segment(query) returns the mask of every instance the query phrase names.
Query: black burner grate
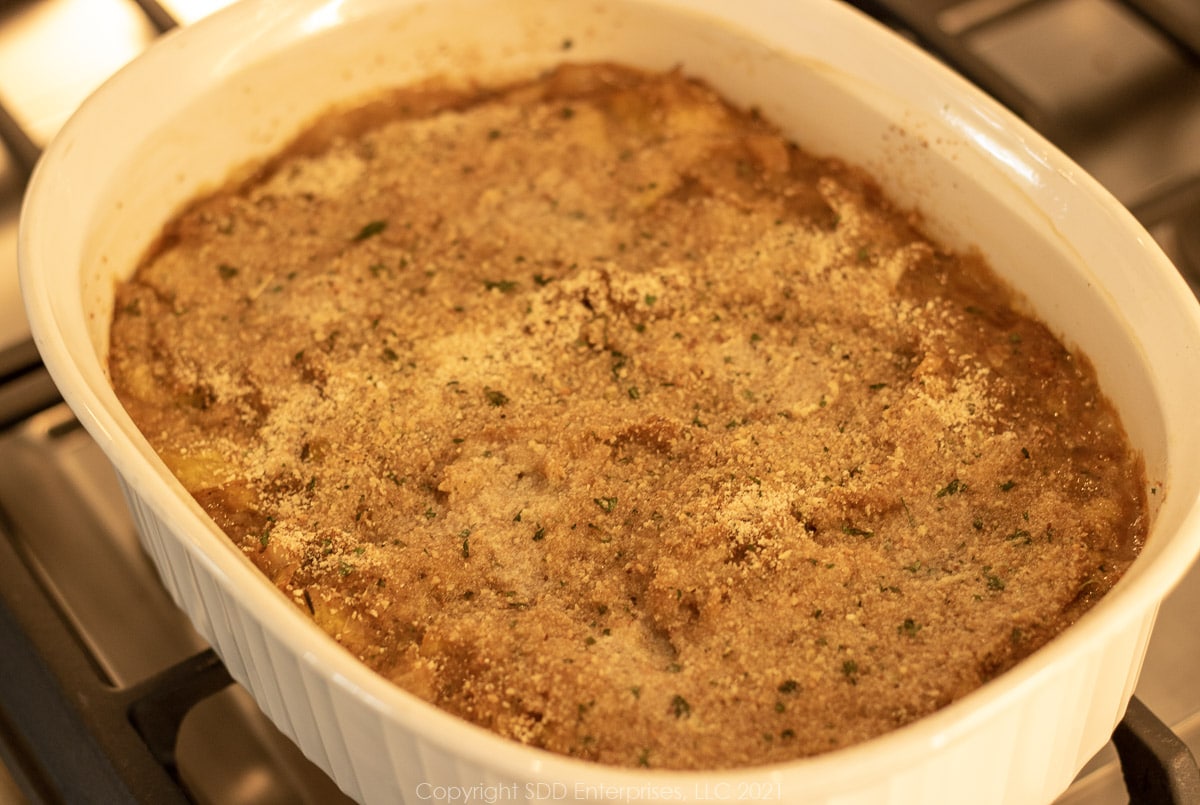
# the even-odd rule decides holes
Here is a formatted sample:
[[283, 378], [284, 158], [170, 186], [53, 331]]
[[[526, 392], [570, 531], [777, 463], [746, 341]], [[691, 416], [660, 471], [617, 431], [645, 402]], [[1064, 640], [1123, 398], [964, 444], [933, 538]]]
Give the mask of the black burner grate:
[[35, 803], [113, 802], [146, 803], [194, 802], [203, 805], [335, 804], [347, 801], [332, 781], [307, 759], [267, 719], [171, 601], [139, 544], [115, 476], [99, 449], [61, 401], [0, 430], [0, 682], [0, 763]]
[[0, 670], [0, 718], [4, 723], [0, 755], [30, 800], [47, 803], [99, 802], [112, 803], [186, 803], [192, 801], [181, 786], [174, 758], [175, 742], [182, 719], [193, 705], [230, 683], [226, 670], [209, 650], [128, 689], [115, 688], [103, 679], [75, 636], [58, 615], [57, 608], [34, 579], [9, 540], [0, 540], [0, 566], [5, 569], [0, 602], [0, 642], [6, 660]]
[[[1155, 236], [1195, 291], [1200, 294], [1200, 251], [1196, 247], [1200, 225], [1200, 151], [1193, 140], [1200, 129], [1200, 4], [1192, 0], [853, 0], [853, 4], [921, 45], [1015, 112], [1106, 184]], [[1128, 164], [1138, 165], [1136, 180], [1119, 170]], [[1124, 164], [1115, 169], [1108, 155], [1122, 153]]]
[[1115, 731], [1112, 739], [1119, 756], [1127, 790], [1133, 805], [1182, 805], [1200, 802], [1200, 770], [1188, 747], [1139, 700], [1135, 696], [1131, 701], [1124, 718]]
[[[1056, 110], [1044, 108], [1025, 86], [997, 66], [973, 41], [974, 35], [984, 29], [1003, 25], [1020, 16], [1028, 16], [1065, 4], [1066, 0], [854, 0], [852, 4], [893, 27], [905, 33], [1039, 128], [1052, 124]], [[1174, 48], [1182, 59], [1200, 65], [1200, 6], [1188, 0], [1095, 0], [1094, 5], [1104, 5], [1126, 11], [1140, 19]]]

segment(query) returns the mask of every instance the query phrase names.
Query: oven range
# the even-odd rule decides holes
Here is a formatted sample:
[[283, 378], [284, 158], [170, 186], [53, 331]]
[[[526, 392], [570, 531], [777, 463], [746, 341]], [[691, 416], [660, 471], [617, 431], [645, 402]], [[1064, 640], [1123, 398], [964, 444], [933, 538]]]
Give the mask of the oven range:
[[[345, 800], [335, 786], [268, 722], [168, 598], [138, 543], [117, 483], [99, 450], [66, 409], [39, 362], [22, 315], [15, 264], [17, 214], [24, 185], [43, 145], [91, 89], [165, 30], [193, 22], [230, 0], [0, 0], [0, 394], [0, 803], [334, 803]], [[937, 55], [1034, 125], [1103, 183], [1138, 216], [1200, 294], [1200, 4], [1192, 0], [854, 0], [854, 4]], [[1200, 617], [1200, 568], [1163, 603], [1134, 701], [1110, 743], [1083, 770], [1058, 805], [1106, 805], [1118, 803], [1200, 803]]]

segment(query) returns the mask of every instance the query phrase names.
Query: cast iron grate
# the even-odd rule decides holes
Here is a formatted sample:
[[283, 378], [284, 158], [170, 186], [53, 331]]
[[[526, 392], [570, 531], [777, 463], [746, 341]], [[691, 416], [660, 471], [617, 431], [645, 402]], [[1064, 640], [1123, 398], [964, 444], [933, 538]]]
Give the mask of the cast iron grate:
[[[1039, 103], [1022, 85], [996, 66], [972, 44], [972, 33], [989, 26], [994, 26], [1019, 15], [1026, 15], [1062, 2], [1062, 0], [862, 0], [851, 0], [851, 4], [908, 35], [1038, 128], [1048, 125], [1055, 110], [1040, 108]], [[1130, 12], [1170, 43], [1184, 59], [1200, 65], [1200, 7], [1188, 4], [1189, 0], [1105, 0]]]
[[1200, 295], [1200, 162], [1187, 142], [1200, 118], [1200, 5], [1193, 0], [851, 0], [852, 4], [921, 45], [1006, 106], [1090, 170], [1113, 170], [1113, 162], [1099, 156], [1120, 151], [1126, 165], [1137, 165], [1138, 180], [1123, 188], [1109, 187], [1159, 241], [1194, 291]]
[[175, 764], [175, 745], [183, 719], [196, 704], [232, 683], [226, 669], [209, 649], [128, 688], [114, 687], [99, 674], [95, 663], [61, 615], [53, 599], [30, 571], [10, 540], [0, 530], [0, 567], [3, 571], [0, 599], [0, 651], [6, 659], [0, 667], [0, 755], [19, 788], [34, 803], [104, 802], [109, 803], [186, 803], [190, 801]]

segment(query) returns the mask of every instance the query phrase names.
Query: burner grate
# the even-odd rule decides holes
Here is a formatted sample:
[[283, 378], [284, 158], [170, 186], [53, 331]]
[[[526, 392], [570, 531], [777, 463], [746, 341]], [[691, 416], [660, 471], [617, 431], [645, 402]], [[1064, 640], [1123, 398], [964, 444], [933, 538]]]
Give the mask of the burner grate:
[[1168, 805], [1200, 802], [1200, 769], [1187, 746], [1135, 696], [1131, 701], [1123, 720], [1114, 732], [1113, 741], [1119, 756], [1126, 787], [1132, 802], [1142, 805]]
[[[173, 739], [163, 736], [178, 726], [169, 724], [188, 692], [186, 687], [171, 687], [181, 673], [192, 674], [188, 669], [173, 669], [128, 692], [109, 686], [98, 674], [44, 592], [27, 572], [7, 572], [25, 568], [10, 541], [0, 539], [0, 565], [6, 569], [0, 612], [0, 645], [4, 646], [5, 662], [0, 673], [0, 719], [7, 723], [0, 754], [25, 794], [34, 802], [185, 803], [190, 801], [179, 785], [172, 761]], [[201, 679], [220, 678], [204, 665], [202, 656], [191, 662]], [[150, 742], [139, 735], [131, 716], [135, 713]], [[150, 713], [160, 701], [172, 704], [159, 714]]]
[[0, 759], [32, 802], [195, 803], [219, 805], [264, 805], [283, 803], [335, 805], [347, 801], [336, 785], [272, 725], [172, 603], [140, 548], [116, 479], [100, 451], [61, 402], [0, 433], [0, 655]]
[[[1107, 48], [1108, 25], [1120, 25], [1123, 34], [1145, 40], [1137, 46], [1157, 51], [1153, 57], [1166, 63], [1177, 62], [1176, 69], [1187, 63], [1200, 64], [1200, 7], [1185, 0], [853, 0], [853, 4], [894, 28], [903, 31], [1041, 130], [1055, 128], [1062, 110], [1051, 107], [1040, 94], [989, 47], [988, 42], [997, 30], [1024, 30], [1027, 23], [1035, 19], [1047, 28], [1047, 39], [1058, 45], [1081, 47], [1079, 52], [1058, 54], [1064, 63], [1068, 60], [1082, 61], [1099, 50], [1083, 48], [1093, 38], [1097, 48]], [[1036, 57], [1041, 41], [1026, 41], [1021, 53], [1013, 54], [1027, 60]], [[1101, 66], [1111, 74], [1122, 68], [1112, 64]], [[1042, 81], [1053, 81], [1055, 77], [1042, 75]]]
[[1122, 0], [1126, 5], [1177, 47], [1182, 55], [1196, 63], [1200, 63], [1200, 6], [1165, 0]]
[[1100, 181], [1147, 226], [1193, 288], [1200, 294], [1200, 255], [1196, 255], [1194, 232], [1200, 228], [1200, 206], [1190, 189], [1200, 183], [1200, 150], [1194, 146], [1200, 137], [1200, 5], [1191, 0], [854, 0], [854, 4], [928, 49], [1031, 124]]

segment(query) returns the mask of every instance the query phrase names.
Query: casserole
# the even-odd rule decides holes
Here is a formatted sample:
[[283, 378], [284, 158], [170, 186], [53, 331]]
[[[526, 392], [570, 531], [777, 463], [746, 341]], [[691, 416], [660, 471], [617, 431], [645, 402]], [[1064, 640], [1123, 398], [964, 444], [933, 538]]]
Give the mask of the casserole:
[[[1200, 550], [1200, 469], [1187, 465], [1200, 443], [1190, 408], [1200, 347], [1200, 318], [1190, 292], [1152, 242], [1116, 202], [1029, 129], [907, 44], [836, 2], [746, 3], [733, 10], [714, 0], [595, 3], [515, 2], [268, 2], [242, 4], [162, 40], [88, 100], [51, 146], [30, 185], [20, 235], [21, 279], [35, 340], [64, 397], [113, 462], [125, 486], [140, 533], [170, 592], [270, 717], [350, 794], [366, 802], [593, 799], [628, 801], [743, 799], [818, 802], [1049, 801], [1107, 739], [1133, 689], [1158, 604]], [[919, 209], [933, 234], [956, 248], [976, 246], [1052, 329], [1089, 356], [1145, 459], [1155, 520], [1143, 555], [1116, 589], [1072, 629], [1007, 674], [933, 716], [864, 745], [795, 763], [719, 774], [637, 772], [592, 765], [514, 745], [441, 712], [374, 677], [285, 601], [204, 516], [141, 438], [107, 386], [104, 368], [114, 280], [127, 275], [178, 206], [255, 160], [270, 155], [327, 107], [430, 75], [503, 81], [564, 60], [612, 59], [655, 70], [680, 65], [740, 104], [757, 107], [810, 152], [840, 156], [869, 170], [899, 204]]]

